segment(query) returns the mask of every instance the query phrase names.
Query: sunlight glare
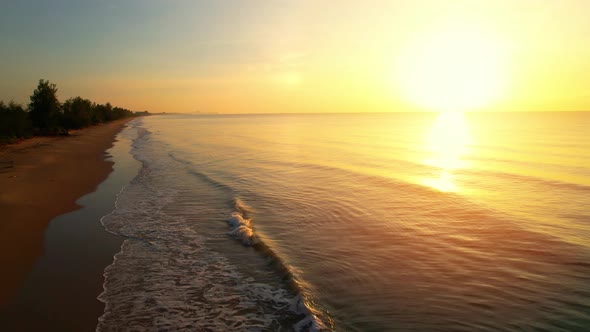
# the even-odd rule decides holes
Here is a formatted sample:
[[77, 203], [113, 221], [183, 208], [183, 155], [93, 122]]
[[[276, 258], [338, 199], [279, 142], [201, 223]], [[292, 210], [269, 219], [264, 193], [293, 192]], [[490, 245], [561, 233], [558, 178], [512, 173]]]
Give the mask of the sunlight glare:
[[398, 88], [409, 102], [431, 111], [469, 111], [487, 106], [499, 97], [505, 81], [503, 76], [504, 66], [502, 59], [503, 48], [490, 35], [471, 27], [447, 27], [439, 31], [421, 36], [415, 36], [402, 50], [398, 58], [395, 77]]
[[285, 72], [279, 74], [274, 77], [275, 81], [280, 85], [286, 87], [292, 87], [296, 86], [300, 84], [302, 79], [300, 74], [296, 72]]
[[425, 179], [424, 184], [430, 187], [443, 191], [456, 191], [456, 187], [452, 180], [452, 171], [461, 168], [465, 168], [466, 165], [462, 158], [467, 152], [467, 147], [471, 142], [468, 125], [463, 112], [441, 112], [429, 132], [427, 140], [427, 151], [433, 157], [425, 161], [426, 164], [436, 168], [440, 171], [439, 177], [434, 179]]

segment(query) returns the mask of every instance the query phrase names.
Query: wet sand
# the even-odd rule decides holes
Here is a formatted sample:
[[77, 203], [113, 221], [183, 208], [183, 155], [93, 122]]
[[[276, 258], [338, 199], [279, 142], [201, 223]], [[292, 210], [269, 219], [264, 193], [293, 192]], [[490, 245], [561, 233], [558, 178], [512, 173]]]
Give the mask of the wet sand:
[[113, 162], [105, 160], [105, 151], [113, 145], [117, 133], [121, 131], [129, 118], [81, 130], [73, 131], [69, 137], [36, 137], [11, 145], [0, 147], [0, 262], [2, 269], [0, 276], [0, 311], [12, 300], [22, 285], [37, 260], [43, 253], [44, 232], [50, 221], [55, 217], [79, 208], [75, 201], [95, 189], [112, 172]]

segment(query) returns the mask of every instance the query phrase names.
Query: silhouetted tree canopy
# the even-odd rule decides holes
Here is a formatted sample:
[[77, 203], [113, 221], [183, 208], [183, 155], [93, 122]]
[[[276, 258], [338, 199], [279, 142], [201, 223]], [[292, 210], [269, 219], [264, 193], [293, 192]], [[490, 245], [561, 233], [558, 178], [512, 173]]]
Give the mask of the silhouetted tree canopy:
[[93, 104], [90, 100], [79, 97], [74, 97], [76, 98], [71, 98], [65, 101], [62, 107], [63, 109], [63, 124], [66, 129], [77, 129], [86, 127], [92, 124], [92, 112]]
[[147, 111], [141, 113], [118, 107], [113, 107], [110, 103], [102, 104], [97, 104], [87, 99], [77, 97], [66, 100], [62, 105], [57, 98], [57, 86], [47, 80], [41, 79], [30, 98], [27, 112], [22, 105], [11, 102], [7, 105], [0, 100], [0, 139], [4, 141], [16, 138], [28, 137], [34, 134], [41, 135], [66, 133], [71, 129], [77, 129], [101, 123], [138, 115], [148, 115]]
[[108, 103], [104, 105], [98, 104], [94, 106], [94, 120], [93, 118], [94, 123], [99, 123], [103, 122], [110, 121], [112, 107], [111, 107], [110, 103]]
[[17, 138], [28, 137], [32, 135], [32, 128], [31, 121], [28, 114], [21, 105], [11, 102], [7, 105], [0, 101], [0, 137], [9, 138]]
[[56, 133], [60, 128], [60, 118], [61, 106], [57, 98], [57, 88], [55, 84], [49, 83], [49, 81], [41, 79], [30, 98], [29, 111], [33, 127], [43, 133]]

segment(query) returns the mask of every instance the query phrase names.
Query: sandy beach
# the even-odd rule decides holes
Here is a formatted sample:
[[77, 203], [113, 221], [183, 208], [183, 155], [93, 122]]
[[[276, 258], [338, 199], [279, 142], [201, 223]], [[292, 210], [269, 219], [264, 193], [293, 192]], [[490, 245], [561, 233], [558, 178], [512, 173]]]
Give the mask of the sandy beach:
[[3, 267], [3, 272], [0, 276], [0, 308], [8, 303], [18, 290], [27, 274], [43, 252], [43, 241], [44, 231], [50, 221], [55, 217], [78, 208], [76, 200], [85, 194], [93, 191], [108, 175], [112, 170], [112, 162], [105, 160], [105, 151], [112, 146], [116, 135], [130, 119], [124, 119], [81, 130], [72, 131], [69, 137], [36, 137], [11, 145], [0, 147], [0, 253], [0, 263]]

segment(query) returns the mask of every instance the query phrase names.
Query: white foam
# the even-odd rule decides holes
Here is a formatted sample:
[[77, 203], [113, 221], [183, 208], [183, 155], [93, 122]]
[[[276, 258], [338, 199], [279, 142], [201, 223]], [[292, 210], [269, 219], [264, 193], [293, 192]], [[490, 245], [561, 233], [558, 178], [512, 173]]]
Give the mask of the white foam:
[[249, 246], [255, 244], [256, 238], [255, 240], [254, 232], [252, 228], [252, 224], [251, 219], [246, 218], [239, 212], [235, 211], [231, 213], [231, 217], [227, 219], [227, 222], [232, 229], [226, 234], [242, 242], [243, 245]]
[[[285, 330], [287, 322], [299, 322], [293, 327], [298, 331], [315, 331], [319, 324], [300, 296], [281, 284], [271, 285], [257, 282], [252, 278], [247, 278], [221, 254], [208, 248], [206, 238], [196, 232], [193, 226], [194, 220], [188, 221], [182, 213], [175, 213], [174, 209], [167, 211], [166, 206], [176, 203], [179, 193], [175, 188], [166, 187], [161, 180], [171, 169], [167, 158], [157, 158], [152, 154], [157, 150], [150, 150], [150, 131], [138, 129], [138, 136], [134, 141], [132, 153], [144, 164], [137, 177], [118, 194], [114, 211], [100, 220], [108, 231], [126, 237], [120, 252], [115, 255], [113, 263], [105, 269], [104, 290], [98, 299], [106, 304], [104, 313], [99, 319], [97, 331], [111, 331], [123, 329], [130, 331], [160, 330], [177, 331], [211, 330], [218, 331], [256, 331]], [[235, 210], [227, 221], [231, 228], [228, 234], [247, 245], [255, 245], [256, 238], [249, 214], [253, 209], [237, 198], [234, 203]]]
[[[293, 326], [293, 330], [303, 332], [329, 330], [319, 317], [320, 313], [311, 307], [301, 294], [289, 298], [284, 298], [275, 299], [274, 303], [294, 314], [304, 318], [297, 321]], [[231, 229], [227, 234], [232, 237], [240, 241], [243, 245], [248, 246], [255, 245], [258, 241], [255, 235], [252, 220], [248, 215], [253, 212], [252, 208], [239, 198], [235, 198], [233, 202], [234, 210], [231, 215], [227, 220], [227, 222]], [[292, 274], [290, 278], [296, 278]], [[275, 259], [279, 259], [277, 256]]]

